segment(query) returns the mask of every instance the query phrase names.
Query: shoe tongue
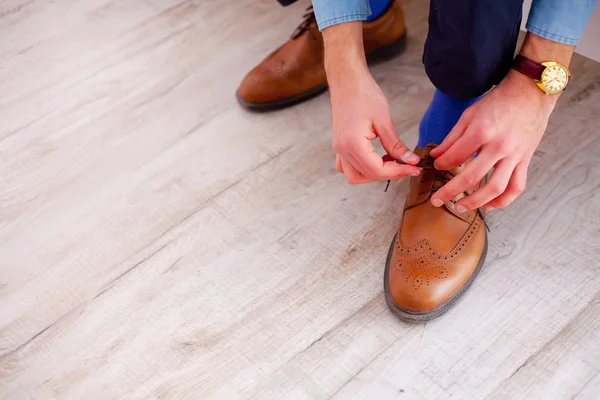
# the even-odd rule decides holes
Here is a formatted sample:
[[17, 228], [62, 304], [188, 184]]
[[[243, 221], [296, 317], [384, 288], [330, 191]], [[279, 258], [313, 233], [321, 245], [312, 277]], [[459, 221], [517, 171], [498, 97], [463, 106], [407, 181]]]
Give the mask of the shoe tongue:
[[[429, 213], [437, 213], [447, 211], [466, 222], [470, 220], [472, 212], [468, 211], [465, 213], [459, 213], [454, 210], [454, 203], [450, 202], [443, 207], [437, 208], [433, 207], [427, 199], [432, 194], [427, 190], [441, 188], [444, 184], [440, 179], [433, 180], [434, 175], [438, 172], [430, 168], [424, 168], [420, 176], [416, 178], [411, 178], [411, 184], [416, 186], [411, 191], [406, 202], [406, 206], [415, 206], [419, 208], [427, 209]], [[425, 158], [429, 156], [432, 149], [436, 148], [437, 144], [429, 144], [425, 146], [415, 148], [414, 153], [421, 158]], [[456, 175], [464, 169], [464, 165], [456, 167], [449, 170], [452, 174]], [[454, 200], [455, 201], [464, 196], [461, 192]]]
[[[415, 148], [414, 153], [420, 157], [421, 158], [427, 157], [433, 149], [437, 147], [439, 145], [433, 144], [428, 144], [428, 145], [421, 147], [419, 147]], [[452, 174], [456, 175], [461, 172], [466, 164], [467, 163], [463, 164], [463, 165], [452, 168], [448, 171], [452, 173]]]
[[431, 150], [438, 146], [434, 144], [429, 144], [426, 146], [420, 147], [416, 147], [414, 151], [415, 154], [422, 158], [427, 156], [430, 154]]
[[416, 205], [424, 202], [432, 195], [433, 191], [440, 189], [444, 184], [444, 179], [435, 179], [436, 175], [443, 177], [447, 177], [447, 174], [441, 171], [437, 171], [432, 164], [433, 160], [429, 157], [431, 150], [438, 146], [434, 144], [429, 144], [425, 146], [415, 148], [414, 153], [419, 156], [422, 160], [425, 159], [426, 161], [423, 166], [423, 170], [418, 178], [411, 180], [412, 184], [417, 186], [411, 191], [411, 195], [407, 201], [407, 205]]

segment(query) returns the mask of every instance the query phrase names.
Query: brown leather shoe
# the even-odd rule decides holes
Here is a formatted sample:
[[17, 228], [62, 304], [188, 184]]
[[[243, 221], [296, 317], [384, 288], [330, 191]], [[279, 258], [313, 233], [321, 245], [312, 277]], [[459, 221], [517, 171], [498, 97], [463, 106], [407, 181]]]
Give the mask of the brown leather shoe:
[[[415, 149], [415, 153], [422, 158], [423, 172], [417, 177], [411, 177], [410, 188], [399, 229], [393, 241], [388, 254], [384, 278], [384, 289], [388, 306], [400, 319], [412, 322], [422, 322], [435, 318], [448, 310], [473, 282], [483, 265], [487, 251], [487, 234], [482, 212], [478, 210], [460, 213], [455, 210], [453, 202], [438, 208], [434, 207], [430, 201], [431, 195], [458, 173], [464, 166], [448, 171], [438, 171], [433, 166], [433, 160], [428, 154], [435, 145]], [[473, 193], [474, 188], [466, 193]]]
[[[318, 95], [327, 89], [327, 84], [323, 58], [324, 52], [322, 35], [318, 28], [312, 7], [309, 7], [303, 21], [291, 37], [289, 41], [268, 56], [244, 78], [237, 92], [237, 98], [243, 107], [256, 111], [264, 111], [288, 107]], [[401, 53], [406, 46], [406, 34], [403, 11], [397, 0], [394, 0], [386, 12], [374, 21], [363, 23], [363, 38], [368, 62], [374, 62], [391, 58]]]

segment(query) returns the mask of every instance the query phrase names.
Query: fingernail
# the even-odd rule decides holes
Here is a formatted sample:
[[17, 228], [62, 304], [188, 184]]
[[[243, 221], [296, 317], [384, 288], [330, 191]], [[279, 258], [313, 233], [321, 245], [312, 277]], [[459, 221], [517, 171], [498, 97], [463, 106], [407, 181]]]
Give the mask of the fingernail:
[[443, 205], [444, 204], [442, 200], [438, 199], [432, 199], [432, 203], [435, 207], [439, 207]]
[[403, 156], [402, 159], [407, 162], [417, 162], [421, 159], [418, 156], [411, 151], [407, 151]]
[[421, 171], [422, 170], [418, 170], [418, 171], [413, 172], [411, 175], [416, 177], [420, 175]]
[[460, 205], [455, 205], [455, 209], [460, 213], [463, 213], [467, 211], [467, 210], [464, 206]]
[[496, 208], [492, 206], [489, 206], [485, 207], [486, 212], [487, 211], [491, 211], [495, 209]]

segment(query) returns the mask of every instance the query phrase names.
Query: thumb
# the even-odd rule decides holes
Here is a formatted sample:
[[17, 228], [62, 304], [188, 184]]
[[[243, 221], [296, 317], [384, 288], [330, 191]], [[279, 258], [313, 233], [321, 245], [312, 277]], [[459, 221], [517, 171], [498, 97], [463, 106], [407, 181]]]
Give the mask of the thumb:
[[379, 122], [374, 122], [373, 125], [384, 149], [390, 155], [396, 160], [400, 160], [408, 164], [415, 165], [420, 161], [420, 158], [409, 149], [400, 139], [393, 125], [391, 118], [386, 118], [383, 123]]

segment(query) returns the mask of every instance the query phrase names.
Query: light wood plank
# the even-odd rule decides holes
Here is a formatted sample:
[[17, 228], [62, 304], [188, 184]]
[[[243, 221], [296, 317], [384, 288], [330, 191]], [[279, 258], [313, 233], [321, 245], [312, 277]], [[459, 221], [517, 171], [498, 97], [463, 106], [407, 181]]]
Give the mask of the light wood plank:
[[[0, 86], [0, 137], [0, 399], [55, 399], [408, 398], [595, 398], [599, 392], [598, 313], [600, 290], [600, 194], [599, 143], [600, 65], [578, 56], [573, 63], [574, 84], [561, 100], [530, 169], [528, 190], [512, 207], [492, 213], [489, 261], [477, 282], [455, 309], [436, 321], [417, 326], [402, 323], [387, 311], [382, 294], [383, 261], [404, 201], [406, 182], [394, 183], [386, 194], [383, 185], [350, 187], [333, 168], [327, 96], [271, 114], [247, 114], [235, 103], [234, 92], [243, 74], [291, 33], [306, 3], [280, 8], [271, 0], [237, 2], [225, 8], [219, 1], [11, 1], [0, 7]], [[415, 144], [419, 120], [433, 91], [420, 62], [427, 25], [427, 3], [406, 1], [410, 40], [406, 55], [371, 69], [389, 98], [395, 124], [404, 141]]]

